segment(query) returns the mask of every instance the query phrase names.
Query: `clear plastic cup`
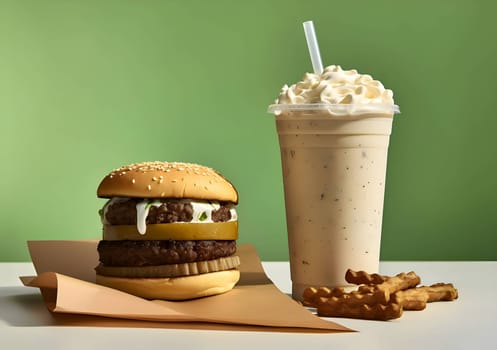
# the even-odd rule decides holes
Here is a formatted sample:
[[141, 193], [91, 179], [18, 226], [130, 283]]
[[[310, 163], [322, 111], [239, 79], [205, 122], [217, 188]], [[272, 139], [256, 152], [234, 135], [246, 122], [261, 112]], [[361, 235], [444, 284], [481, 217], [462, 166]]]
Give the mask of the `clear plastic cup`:
[[367, 271], [371, 273], [378, 272], [388, 147], [394, 113], [399, 113], [399, 107], [395, 105], [271, 105], [268, 111], [274, 114], [280, 144], [292, 286], [292, 298], [302, 300], [303, 291], [310, 286], [318, 287], [325, 286], [329, 287], [346, 286], [345, 273], [348, 268]]

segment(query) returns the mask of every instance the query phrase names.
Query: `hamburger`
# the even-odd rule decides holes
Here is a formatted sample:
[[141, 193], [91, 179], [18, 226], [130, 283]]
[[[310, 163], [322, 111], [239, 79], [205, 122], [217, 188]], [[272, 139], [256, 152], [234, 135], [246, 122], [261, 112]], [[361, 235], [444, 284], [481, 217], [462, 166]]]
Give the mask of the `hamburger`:
[[109, 199], [99, 212], [103, 226], [103, 239], [98, 243], [99, 264], [96, 269], [96, 283], [148, 299], [183, 300], [215, 295], [231, 290], [239, 279], [239, 258], [236, 254], [236, 240], [238, 236], [238, 222], [235, 207], [238, 202], [238, 194], [234, 186], [218, 172], [210, 168], [195, 164], [172, 162], [144, 162], [124, 166], [110, 172], [101, 182], [97, 191], [97, 197]]

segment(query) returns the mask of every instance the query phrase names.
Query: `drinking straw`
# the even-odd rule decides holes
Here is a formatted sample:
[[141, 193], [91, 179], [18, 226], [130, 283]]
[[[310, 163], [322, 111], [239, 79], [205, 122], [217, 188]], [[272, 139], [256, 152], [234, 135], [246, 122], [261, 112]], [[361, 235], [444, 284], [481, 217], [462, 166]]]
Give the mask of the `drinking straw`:
[[307, 43], [310, 55], [314, 73], [319, 74], [323, 73], [323, 67], [322, 63], [318, 44], [314, 28], [312, 21], [307, 21], [303, 23]]

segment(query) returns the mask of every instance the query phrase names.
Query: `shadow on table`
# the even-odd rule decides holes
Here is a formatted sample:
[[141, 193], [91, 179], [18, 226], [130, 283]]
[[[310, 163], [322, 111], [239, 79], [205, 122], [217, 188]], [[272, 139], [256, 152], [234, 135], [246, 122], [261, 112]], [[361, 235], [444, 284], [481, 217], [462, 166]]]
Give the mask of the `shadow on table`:
[[51, 315], [45, 305], [42, 296], [38, 291], [24, 287], [0, 287], [0, 318], [7, 324], [11, 326], [43, 326], [56, 325], [53, 320]]

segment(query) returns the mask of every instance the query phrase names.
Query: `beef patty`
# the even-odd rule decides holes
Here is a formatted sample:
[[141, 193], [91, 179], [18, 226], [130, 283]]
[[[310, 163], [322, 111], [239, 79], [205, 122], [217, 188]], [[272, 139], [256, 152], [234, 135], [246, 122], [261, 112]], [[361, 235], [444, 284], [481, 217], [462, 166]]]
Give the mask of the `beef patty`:
[[147, 241], [145, 240], [133, 240], [111, 241], [101, 240], [98, 245], [98, 251], [101, 264], [108, 266], [151, 266], [211, 260], [232, 255], [236, 252], [236, 241], [232, 240], [154, 240]]
[[[180, 222], [191, 222], [193, 218], [193, 208], [191, 202], [185, 201], [175, 201], [161, 200], [162, 204], [158, 207], [154, 206], [150, 207], [146, 221], [147, 224], [154, 224]], [[132, 225], [137, 223], [137, 215], [136, 204], [143, 199], [132, 198], [130, 200], [115, 202], [107, 206], [105, 216], [107, 223], [113, 225]], [[220, 203], [220, 208], [212, 212], [212, 220], [215, 222], [225, 222], [231, 219], [230, 207], [225, 203]], [[103, 210], [100, 214], [103, 215]]]

